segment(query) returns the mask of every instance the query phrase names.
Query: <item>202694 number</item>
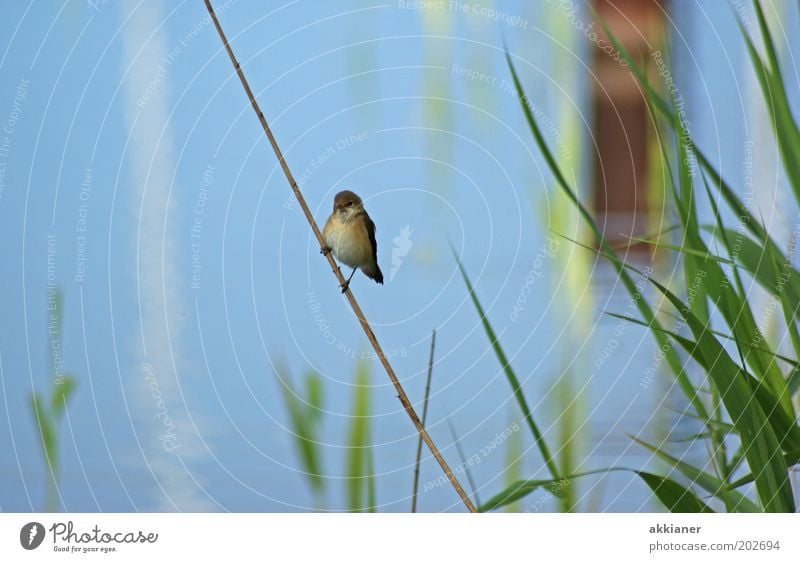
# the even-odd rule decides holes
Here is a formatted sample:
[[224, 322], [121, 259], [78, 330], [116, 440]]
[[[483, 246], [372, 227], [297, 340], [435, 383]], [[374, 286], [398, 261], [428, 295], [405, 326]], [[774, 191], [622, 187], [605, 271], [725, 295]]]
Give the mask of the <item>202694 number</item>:
[[773, 541], [769, 540], [738, 540], [735, 544], [735, 550], [740, 551], [780, 550], [780, 542], [777, 540]]

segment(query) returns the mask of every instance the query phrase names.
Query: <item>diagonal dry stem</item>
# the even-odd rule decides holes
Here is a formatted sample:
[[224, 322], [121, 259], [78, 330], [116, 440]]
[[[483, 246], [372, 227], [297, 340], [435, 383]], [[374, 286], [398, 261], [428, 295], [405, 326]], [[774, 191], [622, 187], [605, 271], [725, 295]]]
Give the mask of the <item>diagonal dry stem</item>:
[[[385, 355], [361, 309], [349, 288], [344, 292], [368, 339], [385, 369], [397, 393], [398, 398], [409, 417], [466, 507], [471, 512], [476, 512], [475, 507], [458, 481], [421, 422]], [[204, 0], [206, 7], [247, 95], [249, 100], [276, 155], [294, 194], [311, 228], [321, 247], [326, 246], [321, 232], [290, 170], [236, 58], [230, 46], [209, 0]], [[343, 285], [345, 280], [329, 251], [326, 256], [333, 273]]]

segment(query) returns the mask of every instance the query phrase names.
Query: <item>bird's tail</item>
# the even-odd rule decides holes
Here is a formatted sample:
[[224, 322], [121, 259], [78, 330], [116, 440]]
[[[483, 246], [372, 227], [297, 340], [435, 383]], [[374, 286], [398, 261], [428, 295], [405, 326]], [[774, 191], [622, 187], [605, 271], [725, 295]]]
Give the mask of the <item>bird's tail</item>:
[[368, 267], [362, 267], [362, 270], [366, 276], [378, 283], [382, 285], [384, 280], [382, 272], [376, 262]]

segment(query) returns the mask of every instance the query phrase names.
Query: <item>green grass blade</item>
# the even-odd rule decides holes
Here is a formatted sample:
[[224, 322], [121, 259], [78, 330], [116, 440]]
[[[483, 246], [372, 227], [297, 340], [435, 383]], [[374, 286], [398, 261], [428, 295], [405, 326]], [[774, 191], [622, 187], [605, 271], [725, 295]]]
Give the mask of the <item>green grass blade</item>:
[[347, 480], [347, 491], [348, 503], [350, 511], [374, 511], [374, 500], [370, 503], [370, 486], [374, 485], [370, 481], [374, 479], [374, 472], [370, 471], [369, 449], [371, 448], [369, 426], [370, 407], [369, 384], [369, 368], [366, 362], [360, 361], [358, 365], [354, 387], [350, 426], [348, 434], [348, 451], [346, 464]]
[[[768, 387], [763, 383], [748, 375], [744, 375], [744, 379], [749, 385], [756, 400], [765, 414], [780, 444], [781, 449], [785, 451], [800, 448], [800, 428], [784, 411]], [[673, 337], [703, 368], [707, 372], [715, 365], [709, 364], [707, 356], [701, 352], [701, 345], [696, 342], [674, 334]], [[717, 426], [709, 421], [708, 425], [714, 430]], [[621, 315], [611, 315], [623, 318]]]
[[[515, 431], [510, 435], [506, 441], [505, 458], [505, 468], [503, 476], [506, 487], [518, 481], [522, 480], [522, 467], [524, 455], [523, 446], [523, 436], [522, 432]], [[519, 503], [512, 503], [505, 506], [505, 511], [510, 512], [516, 512], [520, 511]], [[476, 505], [480, 505], [481, 501], [475, 501]], [[562, 462], [562, 471], [565, 465]], [[475, 493], [477, 498], [477, 491]]]
[[448, 414], [446, 419], [451, 438], [456, 448], [460, 461], [460, 465], [463, 469], [466, 475], [472, 494], [472, 500], [476, 505], [480, 505], [480, 498], [478, 494], [477, 487], [468, 461], [461, 444], [461, 439], [455, 427], [449, 414]]
[[655, 287], [665, 295], [685, 319], [698, 344], [692, 356], [701, 356], [710, 378], [717, 387], [726, 409], [739, 433], [748, 464], [755, 475], [756, 487], [765, 510], [773, 512], [794, 512], [794, 502], [786, 465], [780, 452], [780, 443], [767, 416], [762, 409], [745, 375], [706, 328], [674, 294], [659, 283], [651, 279]]
[[[579, 401], [580, 392], [570, 372], [565, 372], [557, 382], [555, 390], [556, 400], [557, 438], [561, 445], [558, 452], [558, 461], [561, 474], [572, 474], [580, 464], [577, 459], [579, 455], [578, 443], [581, 427], [579, 409]], [[560, 512], [576, 512], [578, 502], [576, 486], [569, 486], [564, 488], [562, 492], [558, 497], [560, 505]]]
[[545, 479], [547, 480], [529, 480], [519, 481], [514, 483], [479, 507], [479, 512], [486, 512], [515, 503], [538, 489], [544, 488], [557, 496], [552, 490], [558, 490], [559, 494], [561, 489], [556, 486], [565, 480]]
[[[788, 466], [792, 467], [800, 463], [800, 449], [791, 451], [784, 454], [784, 459], [787, 465]], [[753, 482], [754, 478], [752, 474], [747, 474], [728, 485], [731, 490]]]
[[752, 64], [760, 85], [786, 173], [798, 203], [800, 203], [800, 161], [797, 156], [800, 152], [800, 131], [792, 115], [787, 93], [781, 76], [779, 64], [775, 48], [760, 2], [753, 1], [768, 61], [764, 61], [758, 53], [752, 40], [740, 21], [739, 24]]
[[70, 375], [64, 375], [59, 382], [55, 382], [53, 392], [51, 398], [51, 408], [52, 418], [55, 424], [60, 420], [73, 393], [77, 385], [76, 379]]
[[45, 512], [56, 512], [59, 504], [58, 475], [58, 447], [60, 423], [69, 401], [77, 385], [75, 378], [61, 370], [63, 359], [61, 355], [63, 348], [61, 341], [62, 329], [62, 315], [61, 311], [62, 295], [60, 288], [56, 288], [53, 293], [48, 294], [49, 325], [48, 332], [50, 336], [57, 338], [58, 345], [48, 345], [48, 364], [52, 389], [49, 402], [41, 393], [34, 390], [30, 395], [28, 405], [38, 432], [43, 456], [46, 464], [45, 473]]
[[[771, 391], [764, 383], [746, 375], [745, 379], [751, 388], [757, 401], [768, 419], [780, 443], [781, 449], [785, 451], [800, 448], [800, 430], [793, 418], [786, 414]], [[706, 361], [706, 357], [700, 352], [698, 343], [682, 336], [671, 335], [707, 372], [711, 367]], [[613, 313], [608, 313], [612, 316], [639, 324], [644, 323]]]
[[[572, 486], [574, 480], [588, 476], [620, 471], [637, 474], [650, 488], [668, 509], [674, 512], [690, 513], [713, 512], [692, 491], [667, 478], [641, 471], [622, 468], [609, 468], [583, 472], [559, 479], [541, 479], [521, 480], [513, 483], [478, 507], [479, 512], [487, 512], [515, 503], [539, 489], [545, 489], [556, 497], [562, 497], [568, 488]], [[722, 493], [744, 498], [743, 501], [749, 501], [736, 491], [723, 491]], [[757, 507], [753, 505], [755, 511], [759, 511]]]
[[[430, 351], [423, 402], [423, 407], [421, 420], [422, 428], [426, 427], [431, 383], [434, 359], [436, 331], [432, 330]], [[422, 449], [423, 440], [421, 434], [418, 439], [416, 451], [412, 489], [411, 513], [415, 513], [417, 509], [418, 490]]]
[[311, 424], [315, 425], [320, 421], [323, 409], [323, 384], [322, 379], [318, 373], [312, 370], [307, 373], [305, 381], [306, 387], [307, 415]]
[[587, 471], [567, 477], [556, 479], [533, 479], [516, 481], [478, 507], [478, 512], [488, 512], [514, 503], [534, 492], [540, 489], [545, 489], [556, 497], [563, 495], [565, 488], [569, 486], [572, 480], [591, 475], [604, 474], [613, 471], [626, 469], [617, 469], [612, 468]]
[[[725, 232], [725, 225], [718, 207], [716, 199], [714, 198], [707, 180], [705, 171], [702, 174], [703, 185], [714, 215], [716, 224], [716, 231]], [[722, 240], [732, 267], [732, 272], [736, 286], [736, 289], [740, 295], [746, 295], [735, 259], [736, 255], [728, 241], [724, 236]]]
[[544, 438], [535, 421], [521, 387], [519, 380], [509, 362], [475, 292], [471, 282], [457, 254], [451, 245], [451, 250], [456, 261], [473, 303], [478, 313], [487, 336], [499, 361], [523, 415], [523, 419], [528, 426], [541, 453], [545, 463], [554, 479], [558, 479], [560, 474]]
[[[732, 471], [731, 466], [728, 460], [728, 445], [724, 438], [728, 431], [721, 431], [717, 428], [711, 428], [712, 452], [720, 474], [725, 482], [729, 482]], [[701, 174], [704, 188], [715, 218], [716, 228], [720, 231], [725, 231], [725, 225], [718, 207], [717, 202], [712, 193], [705, 174], [704, 170]], [[725, 238], [724, 245], [728, 255], [734, 262], [731, 269], [736, 286], [739, 295], [746, 295], [738, 268], [735, 262], [735, 253]], [[723, 414], [721, 406], [722, 401], [716, 386], [712, 386], [712, 401], [717, 422], [722, 424]], [[741, 354], [742, 341], [736, 341], [737, 348]], [[726, 504], [726, 508], [730, 511], [734, 506]], [[748, 347], [752, 349], [752, 342], [745, 342]], [[742, 366], [746, 363], [743, 355], [742, 355]], [[716, 335], [716, 331], [710, 331]]]
[[736, 490], [729, 490], [723, 481], [710, 474], [699, 469], [668, 454], [658, 447], [649, 444], [637, 438], [632, 438], [638, 443], [672, 466], [692, 482], [705, 490], [713, 496], [718, 498], [728, 505], [734, 506], [736, 512], [757, 513], [763, 511], [755, 503]]
[[673, 513], [709, 513], [714, 511], [700, 500], [693, 491], [674, 481], [669, 478], [641, 471], [637, 471], [637, 473], [669, 511]]
[[[748, 206], [741, 201], [735, 192], [725, 180], [702, 151], [691, 139], [687, 140], [704, 171], [711, 177], [713, 184], [717, 186], [730, 208], [740, 216], [747, 229], [760, 240], [771, 243], [769, 236], [749, 210]], [[671, 127], [675, 126], [672, 116], [672, 111], [670, 106], [648, 82], [646, 73], [637, 64], [603, 21], [602, 26], [614, 47], [623, 57], [635, 78], [645, 90], [648, 98], [652, 99], [652, 104], [667, 120]]]
[[[768, 243], [754, 241], [740, 232], [730, 229], [714, 231], [718, 239], [734, 247], [736, 259], [742, 268], [750, 274], [762, 287], [773, 295], [778, 297], [781, 287], [771, 261], [783, 255], [771, 239]], [[789, 291], [790, 300], [795, 300], [800, 293], [800, 274], [786, 259], [780, 259], [783, 263], [783, 289]], [[800, 320], [800, 316], [796, 311], [795, 321]]]
[[[790, 357], [761, 348], [750, 343], [744, 343], [745, 346], [772, 356], [788, 364], [794, 369], [800, 368], [800, 363]], [[651, 329], [656, 329], [655, 327], [649, 326], [643, 321], [622, 314], [610, 312], [603, 312], [608, 315], [623, 320]], [[697, 345], [694, 341], [684, 337], [675, 335], [669, 330], [661, 328], [663, 332], [682, 344], [682, 347], [693, 347]], [[734, 342], [734, 338], [730, 335], [717, 330], [708, 330], [713, 334]], [[792, 379], [791, 375], [787, 381], [787, 386]]]
[[[787, 283], [782, 286], [778, 284], [778, 294], [780, 301], [785, 324], [796, 356], [800, 357], [800, 335], [798, 331], [795, 319], [800, 308], [800, 301], [793, 293], [791, 285]], [[775, 278], [781, 280], [788, 279], [788, 274], [780, 272], [778, 264], [774, 255], [770, 255], [770, 260]], [[788, 391], [788, 388], [784, 387], [785, 393], [785, 405], [788, 412], [793, 412], [793, 407], [791, 403], [791, 395]]]
[[304, 472], [316, 502], [321, 506], [325, 488], [321, 465], [321, 452], [318, 445], [319, 441], [317, 436], [322, 408], [322, 383], [318, 374], [312, 371], [307, 374], [305, 383], [307, 395], [305, 399], [299, 396], [292, 384], [286, 368], [279, 364], [277, 371], [283, 401], [289, 414], [289, 420], [292, 432], [293, 442]]
[[42, 450], [47, 466], [48, 471], [52, 471], [56, 465], [57, 461], [56, 450], [56, 441], [55, 428], [52, 422], [49, 413], [44, 409], [46, 408], [44, 399], [35, 390], [31, 395], [29, 399], [30, 408], [33, 415], [34, 422], [40, 436], [42, 446]]
[[[689, 165], [691, 136], [680, 118], [674, 97], [671, 117], [678, 153], [680, 194], [673, 188], [675, 204], [684, 229], [683, 247], [687, 246], [688, 253], [684, 257], [687, 290], [692, 292], [688, 300], [691, 311], [703, 326], [709, 327], [709, 319], [706, 297], [710, 299], [722, 313], [737, 342], [760, 341], [765, 348], [769, 346], [756, 324], [752, 311], [744, 293], [740, 293], [733, 287], [719, 264], [720, 259], [698, 259], [697, 254], [712, 255], [701, 236], [694, 209], [693, 185]], [[785, 383], [781, 372], [775, 364], [773, 357], [765, 357], [748, 349], [744, 357], [755, 369], [759, 378], [766, 380], [778, 396], [785, 396], [781, 406], [791, 413], [791, 405], [785, 392]], [[668, 161], [668, 156], [661, 142], [663, 160]], [[654, 114], [657, 138], [662, 138]], [[648, 101], [652, 109], [654, 104], [652, 95], [648, 94]], [[718, 450], [723, 444], [716, 442], [714, 449]], [[724, 462], [722, 467], [727, 474]]]
[[650, 245], [660, 249], [667, 249], [683, 255], [689, 258], [708, 260], [713, 260], [717, 262], [730, 265], [734, 263], [732, 260], [706, 251], [695, 250], [685, 245], [678, 245], [670, 244], [654, 240], [636, 237], [627, 237], [631, 242], [635, 242]]
[[376, 485], [374, 461], [374, 451], [370, 441], [369, 446], [366, 450], [366, 481], [367, 503], [366, 511], [370, 513], [377, 513]]
[[[624, 286], [634, 300], [640, 313], [648, 323], [660, 328], [660, 324], [656, 318], [649, 304], [640, 295], [633, 280], [628, 274], [622, 262], [608, 245], [591, 215], [578, 198], [575, 191], [566, 180], [547, 145], [530, 108], [529, 99], [522, 86], [507, 49], [505, 53], [507, 65], [511, 74], [524, 115], [535, 140], [559, 186], [576, 207], [582, 217], [593, 233], [603, 255], [607, 257], [617, 271]], [[665, 358], [681, 389], [687, 397], [697, 413], [704, 418], [708, 417], [706, 407], [699, 398], [694, 387], [684, 371], [679, 357], [662, 332], [654, 329], [652, 333], [659, 348], [665, 350]]]
[[780, 443], [780, 449], [786, 451], [800, 448], [800, 427], [797, 426], [795, 419], [789, 416], [783, 409], [779, 401], [766, 384], [747, 375], [745, 378], [750, 385], [755, 397], [768, 419]]
[[792, 397], [800, 390], [800, 368], [794, 368], [787, 378], [787, 389]]
[[[776, 48], [772, 39], [771, 33], [767, 24], [766, 18], [759, 0], [754, 0], [753, 3], [759, 25], [767, 56], [771, 69], [777, 76], [782, 81]], [[741, 31], [745, 31], [743, 27]]]
[[[681, 115], [677, 97], [673, 95], [671, 120], [674, 124], [674, 140], [678, 154], [676, 156], [678, 168], [678, 191], [672, 190], [683, 228], [681, 246], [691, 251], [706, 255], [710, 253], [702, 242], [699, 233], [696, 211], [692, 164], [694, 163], [694, 157], [686, 140], [691, 138], [685, 122]], [[702, 267], [709, 261], [692, 254], [684, 256], [684, 279], [687, 291], [694, 287], [696, 292], [690, 302], [690, 307], [695, 316], [705, 324], [709, 323], [706, 285], [701, 282], [695, 287], [695, 282], [702, 273], [705, 278], [705, 271]], [[663, 141], [658, 143], [661, 147], [665, 166], [669, 170], [670, 178], [672, 175], [669, 160]], [[657, 126], [658, 120], [654, 118], [653, 122], [656, 126], [656, 135], [660, 140], [661, 134]], [[650, 97], [650, 104], [654, 103]]]

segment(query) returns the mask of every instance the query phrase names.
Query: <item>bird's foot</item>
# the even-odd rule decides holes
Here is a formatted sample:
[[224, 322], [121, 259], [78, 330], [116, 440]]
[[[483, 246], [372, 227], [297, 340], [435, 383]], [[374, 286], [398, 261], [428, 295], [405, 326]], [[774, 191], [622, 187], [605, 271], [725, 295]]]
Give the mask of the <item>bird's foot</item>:
[[340, 287], [342, 293], [345, 293], [347, 290], [348, 289], [350, 280], [348, 279], [343, 283], [338, 286]]
[[320, 249], [320, 253], [325, 256], [329, 253], [331, 252], [331, 248], [329, 246], [325, 246]]

